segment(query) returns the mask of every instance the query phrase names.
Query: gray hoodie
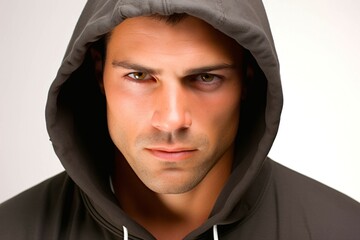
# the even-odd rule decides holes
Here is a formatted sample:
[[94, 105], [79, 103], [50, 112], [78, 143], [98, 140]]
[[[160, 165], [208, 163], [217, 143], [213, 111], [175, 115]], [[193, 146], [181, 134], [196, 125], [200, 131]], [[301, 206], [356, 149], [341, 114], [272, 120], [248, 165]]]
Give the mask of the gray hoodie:
[[261, 0], [89, 0], [84, 9], [77, 24], [57, 75], [49, 91], [46, 113], [47, 128], [56, 153], [66, 171], [24, 192], [0, 206], [0, 239], [155, 239], [150, 233], [126, 214], [118, 204], [108, 180], [113, 168], [113, 146], [107, 130], [105, 100], [96, 81], [94, 64], [89, 52], [92, 47], [101, 48], [104, 35], [127, 18], [144, 15], [159, 14], [186, 13], [206, 21], [215, 28], [234, 39], [245, 48], [256, 66], [253, 81], [248, 83], [248, 97], [241, 109], [241, 117], [236, 142], [236, 153], [230, 178], [219, 196], [207, 221], [187, 235], [185, 239], [284, 239], [351, 240], [360, 239], [360, 205], [353, 200], [317, 182], [281, 166], [267, 157], [278, 129], [282, 105], [282, 94], [278, 60], [264, 7]]

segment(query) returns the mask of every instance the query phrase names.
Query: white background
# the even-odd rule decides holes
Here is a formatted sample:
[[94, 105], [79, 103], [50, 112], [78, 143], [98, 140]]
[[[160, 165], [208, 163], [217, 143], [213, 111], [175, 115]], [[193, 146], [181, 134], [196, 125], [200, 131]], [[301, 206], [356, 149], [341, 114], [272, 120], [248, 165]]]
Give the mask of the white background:
[[[360, 201], [360, 162], [360, 125], [360, 34], [359, 0], [280, 0], [274, 1], [266, 0], [265, 2], [280, 60], [285, 102], [279, 134], [270, 155], [275, 160], [289, 167], [318, 180]], [[63, 170], [53, 151], [45, 128], [44, 109], [48, 87], [55, 76], [75, 24], [86, 0], [53, 0], [11, 1], [0, 0], [0, 202], [5, 200], [55, 174]]]

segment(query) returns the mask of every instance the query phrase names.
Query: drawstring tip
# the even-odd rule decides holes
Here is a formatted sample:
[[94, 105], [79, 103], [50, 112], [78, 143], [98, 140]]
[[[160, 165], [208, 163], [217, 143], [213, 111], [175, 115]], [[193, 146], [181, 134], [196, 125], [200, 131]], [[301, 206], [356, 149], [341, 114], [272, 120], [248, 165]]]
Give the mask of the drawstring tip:
[[217, 225], [214, 225], [213, 228], [213, 236], [214, 240], [219, 240], [218, 236], [218, 232]]
[[128, 240], [128, 231], [126, 227], [124, 226], [123, 225], [123, 230], [124, 240]]

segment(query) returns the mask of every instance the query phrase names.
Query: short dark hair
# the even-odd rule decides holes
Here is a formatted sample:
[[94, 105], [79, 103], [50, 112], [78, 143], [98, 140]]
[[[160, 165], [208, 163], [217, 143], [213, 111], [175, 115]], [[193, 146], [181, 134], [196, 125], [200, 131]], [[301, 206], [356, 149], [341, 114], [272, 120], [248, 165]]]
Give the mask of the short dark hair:
[[161, 21], [163, 21], [168, 24], [173, 25], [175, 25], [182, 21], [189, 16], [188, 14], [184, 13], [174, 13], [170, 15], [166, 15], [156, 14], [150, 15], [151, 18]]

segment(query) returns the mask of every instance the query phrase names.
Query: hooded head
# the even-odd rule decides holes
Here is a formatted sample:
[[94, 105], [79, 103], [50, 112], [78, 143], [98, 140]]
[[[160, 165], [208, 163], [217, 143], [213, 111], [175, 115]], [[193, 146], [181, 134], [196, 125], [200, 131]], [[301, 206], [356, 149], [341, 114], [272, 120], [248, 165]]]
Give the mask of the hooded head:
[[[186, 191], [200, 182], [223, 155], [231, 156], [230, 175], [203, 230], [216, 223], [228, 223], [243, 217], [243, 213], [237, 209], [242, 198], [260, 172], [277, 132], [282, 104], [282, 98], [278, 63], [265, 12], [260, 1], [150, 1], [133, 0], [129, 1], [89, 1], [80, 18], [57, 76], [50, 89], [46, 111], [48, 131], [56, 153], [69, 175], [80, 188], [86, 201], [104, 218], [115, 226], [132, 225], [122, 214], [110, 189], [109, 178], [114, 168], [114, 161], [120, 155], [126, 158], [133, 170], [145, 184], [154, 191], [172, 193]], [[146, 149], [158, 156], [169, 150], [163, 147], [165, 142], [181, 143], [181, 147], [186, 156], [172, 153], [171, 159], [181, 159], [201, 149], [205, 153], [198, 158], [207, 160], [200, 166], [191, 167], [194, 171], [192, 179], [198, 180], [179, 184], [167, 184], [166, 178], [154, 183], [155, 177], [136, 161], [137, 155], [141, 155], [139, 149]], [[170, 22], [164, 22], [163, 16], [172, 16]], [[160, 23], [168, 31], [155, 29]]]

